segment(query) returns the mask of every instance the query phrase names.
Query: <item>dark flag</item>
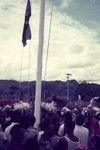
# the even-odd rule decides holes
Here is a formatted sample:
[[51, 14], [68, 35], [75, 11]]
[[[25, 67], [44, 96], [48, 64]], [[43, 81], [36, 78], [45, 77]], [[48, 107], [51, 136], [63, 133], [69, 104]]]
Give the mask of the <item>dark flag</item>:
[[31, 38], [31, 31], [29, 23], [29, 20], [31, 16], [31, 7], [30, 0], [27, 0], [26, 12], [25, 13], [25, 18], [23, 30], [22, 39], [23, 46], [25, 46], [27, 44], [27, 40], [30, 40]]

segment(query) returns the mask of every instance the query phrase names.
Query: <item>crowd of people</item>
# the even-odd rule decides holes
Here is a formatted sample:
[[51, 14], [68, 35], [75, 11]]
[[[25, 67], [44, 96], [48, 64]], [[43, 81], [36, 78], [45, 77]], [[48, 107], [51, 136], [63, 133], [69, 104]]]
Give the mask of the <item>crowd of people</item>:
[[38, 128], [35, 127], [36, 118], [34, 117], [32, 109], [29, 106], [25, 108], [17, 107], [13, 105], [1, 106], [0, 109], [0, 150], [99, 150], [100, 148], [100, 98], [98, 97], [99, 98], [94, 98], [87, 107], [82, 106], [77, 104], [74, 108], [68, 108], [66, 104], [64, 107], [59, 109], [57, 106], [57, 102], [55, 101], [54, 100], [53, 107], [46, 107], [46, 103], [41, 104], [41, 119]]

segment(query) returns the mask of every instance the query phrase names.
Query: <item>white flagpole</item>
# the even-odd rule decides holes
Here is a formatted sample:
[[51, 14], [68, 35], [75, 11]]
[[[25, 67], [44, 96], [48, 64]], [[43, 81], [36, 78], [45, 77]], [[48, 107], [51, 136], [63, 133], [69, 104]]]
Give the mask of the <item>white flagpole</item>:
[[42, 76], [42, 59], [43, 53], [44, 37], [44, 27], [45, 11], [45, 0], [40, 0], [40, 15], [39, 30], [39, 39], [38, 48], [37, 61], [37, 65], [36, 80], [36, 85], [35, 100], [35, 107], [34, 114], [36, 118], [36, 126], [38, 126], [40, 122], [40, 114], [41, 98], [41, 89], [42, 85], [41, 87], [42, 81], [41, 82]]

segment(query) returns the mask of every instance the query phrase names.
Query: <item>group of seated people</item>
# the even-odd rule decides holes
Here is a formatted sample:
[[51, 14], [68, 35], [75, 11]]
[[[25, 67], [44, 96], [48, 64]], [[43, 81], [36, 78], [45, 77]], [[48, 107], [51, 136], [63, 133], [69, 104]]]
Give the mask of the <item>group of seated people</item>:
[[[99, 150], [100, 148], [100, 111], [96, 112], [89, 108], [86, 113], [83, 113], [83, 111], [79, 111], [75, 112], [73, 110], [69, 110], [65, 112], [62, 113], [62, 110], [57, 110], [54, 112], [47, 110], [44, 108], [41, 109], [41, 120], [39, 125], [37, 129], [35, 126], [36, 119], [30, 110], [26, 111], [27, 110], [14, 110], [14, 108], [3, 111], [1, 109], [0, 112], [0, 150]], [[96, 101], [100, 102], [100, 98]]]

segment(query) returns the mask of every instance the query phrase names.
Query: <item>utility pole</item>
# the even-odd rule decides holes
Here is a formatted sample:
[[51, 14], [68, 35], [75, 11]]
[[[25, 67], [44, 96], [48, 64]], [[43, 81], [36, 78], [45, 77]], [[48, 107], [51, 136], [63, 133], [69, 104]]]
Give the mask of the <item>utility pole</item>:
[[66, 76], [67, 80], [67, 99], [69, 102], [69, 77], [73, 74], [66, 73], [67, 77]]

